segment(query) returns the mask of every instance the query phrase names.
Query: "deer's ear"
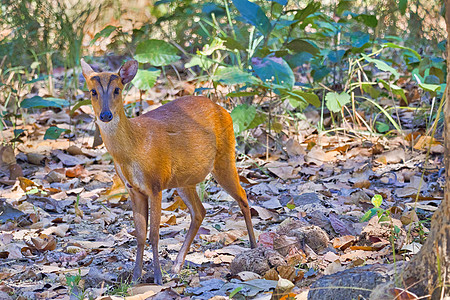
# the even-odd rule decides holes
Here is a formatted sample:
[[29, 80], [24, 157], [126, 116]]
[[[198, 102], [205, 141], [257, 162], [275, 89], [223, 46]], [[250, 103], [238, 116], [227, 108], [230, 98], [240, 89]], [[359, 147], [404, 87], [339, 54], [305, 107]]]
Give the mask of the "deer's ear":
[[136, 74], [138, 69], [138, 62], [135, 60], [131, 60], [124, 63], [119, 70], [119, 75], [121, 78], [124, 85], [132, 81]]
[[85, 79], [88, 79], [94, 71], [90, 65], [85, 62], [83, 58], [82, 57], [81, 62], [82, 72]]

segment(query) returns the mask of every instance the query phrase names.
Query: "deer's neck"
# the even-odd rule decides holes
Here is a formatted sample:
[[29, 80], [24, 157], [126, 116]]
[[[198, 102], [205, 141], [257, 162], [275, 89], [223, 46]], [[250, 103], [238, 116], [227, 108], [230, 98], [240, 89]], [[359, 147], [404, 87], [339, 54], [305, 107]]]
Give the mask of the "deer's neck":
[[131, 148], [135, 145], [135, 135], [131, 125], [130, 120], [126, 116], [124, 110], [119, 110], [110, 122], [104, 123], [106, 122], [96, 121], [99, 126], [102, 138], [104, 143], [106, 147], [113, 157], [118, 153]]

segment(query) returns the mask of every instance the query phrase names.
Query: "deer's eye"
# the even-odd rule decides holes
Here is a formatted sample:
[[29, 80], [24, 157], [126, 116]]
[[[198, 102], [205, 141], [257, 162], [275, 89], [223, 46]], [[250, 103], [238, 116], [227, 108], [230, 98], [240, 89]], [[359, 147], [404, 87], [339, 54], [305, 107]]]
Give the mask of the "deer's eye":
[[97, 91], [94, 89], [92, 89], [91, 92], [92, 96], [97, 96]]
[[115, 96], [116, 95], [119, 95], [120, 91], [120, 90], [117, 86], [114, 91]]

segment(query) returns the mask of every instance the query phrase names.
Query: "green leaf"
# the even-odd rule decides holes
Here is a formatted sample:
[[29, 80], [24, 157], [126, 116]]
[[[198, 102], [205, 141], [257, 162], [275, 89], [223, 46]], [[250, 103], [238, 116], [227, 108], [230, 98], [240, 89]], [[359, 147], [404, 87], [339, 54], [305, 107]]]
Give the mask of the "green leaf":
[[238, 50], [245, 51], [246, 49], [246, 45], [230, 37], [221, 37], [221, 38], [224, 42], [224, 46], [230, 50]]
[[390, 66], [385, 62], [381, 60], [369, 57], [368, 55], [362, 53], [361, 55], [370, 63], [374, 63], [377, 68], [383, 71], [386, 71], [391, 73], [394, 75], [395, 79], [397, 79], [399, 78], [399, 74], [397, 70]]
[[314, 44], [304, 39], [299, 38], [291, 41], [286, 46], [288, 49], [293, 51], [297, 53], [302, 52], [306, 52], [315, 55], [319, 53], [320, 51]]
[[375, 15], [361, 14], [357, 16], [356, 16], [355, 20], [360, 21], [363, 23], [367, 26], [373, 28], [377, 27], [378, 23], [377, 19]]
[[233, 298], [233, 296], [235, 296], [238, 292], [242, 290], [242, 288], [244, 287], [240, 286], [236, 288], [229, 294], [229, 298]]
[[374, 216], [379, 212], [377, 211], [383, 211], [382, 209], [378, 208], [372, 208], [363, 215], [363, 217], [361, 217], [360, 222], [364, 222], [368, 221]]
[[231, 115], [233, 121], [233, 125], [236, 136], [245, 130], [249, 129], [252, 122], [255, 118], [257, 114], [256, 109], [254, 106], [250, 106], [247, 104], [242, 104], [238, 105], [232, 110]]
[[383, 199], [381, 195], [380, 194], [376, 194], [372, 197], [371, 202], [374, 206], [374, 207], [379, 208], [381, 205], [383, 201]]
[[68, 131], [67, 129], [57, 128], [59, 127], [53, 126], [47, 129], [44, 136], [44, 140], [48, 139], [55, 140], [59, 138], [62, 133]]
[[295, 108], [299, 107], [301, 105], [301, 101], [307, 105], [302, 107], [305, 108], [309, 104], [315, 105], [313, 106], [317, 107], [320, 107], [321, 103], [320, 99], [319, 98], [316, 94], [312, 93], [308, 93], [300, 90], [295, 90], [293, 91], [286, 91], [284, 92], [288, 95], [287, 98], [290, 104]]
[[219, 67], [216, 71], [213, 77], [213, 80], [222, 84], [228, 85], [243, 84], [257, 84], [261, 82], [250, 73], [243, 71], [238, 67], [234, 66], [232, 67]]
[[378, 132], [383, 133], [388, 132], [390, 128], [389, 125], [383, 122], [378, 122], [377, 120], [376, 124], [376, 128]]
[[295, 209], [296, 205], [295, 207], [295, 204], [291, 203], [287, 203], [289, 204], [286, 204], [286, 207], [291, 210]]
[[40, 75], [40, 76], [34, 79], [30, 80], [24, 83], [28, 84], [33, 83], [40, 81], [42, 81], [48, 78], [50, 76], [48, 75]]
[[204, 45], [203, 49], [200, 51], [199, 49], [198, 53], [204, 56], [208, 56], [212, 55], [215, 51], [220, 50], [225, 50], [226, 48], [224, 45], [224, 40], [221, 39], [216, 37], [216, 38], [213, 39], [211, 43]]
[[108, 25], [94, 36], [93, 40], [90, 42], [90, 46], [92, 46], [98, 39], [102, 37], [105, 38], [109, 37], [118, 27], [110, 25]]
[[261, 93], [257, 91], [251, 92], [242, 92], [236, 91], [238, 92], [231, 92], [226, 95], [226, 97], [248, 97], [258, 95]]
[[23, 129], [15, 129], [13, 130], [14, 134], [14, 138], [16, 138], [24, 132], [26, 131]]
[[270, 33], [272, 27], [269, 20], [260, 6], [255, 3], [244, 0], [233, 0], [233, 3], [240, 13], [245, 20], [249, 23], [254, 26], [265, 36]]
[[138, 70], [136, 75], [132, 81], [132, 84], [138, 88], [140, 90], [147, 90], [151, 89], [154, 85], [161, 72], [161, 70], [153, 68], [150, 70]]
[[313, 14], [319, 10], [321, 6], [321, 2], [319, 1], [310, 1], [310, 2], [304, 9], [300, 10], [298, 10], [294, 17], [294, 20], [298, 20], [296, 21], [301, 22], [304, 20], [309, 16]]
[[70, 113], [68, 114], [73, 115], [76, 110], [80, 107], [84, 105], [88, 105], [91, 104], [91, 99], [86, 99], [84, 100], [78, 101], [73, 107], [70, 112]]
[[390, 222], [391, 220], [389, 216], [383, 215], [379, 217], [378, 222], [379, 223]]
[[408, 102], [404, 91], [402, 88], [394, 84], [386, 82], [385, 80], [379, 78], [376, 80], [380, 81], [387, 90], [391, 90], [394, 95], [399, 95], [406, 103]]
[[185, 68], [190, 68], [196, 66], [198, 66], [203, 70], [207, 71], [215, 62], [212, 60], [204, 56], [193, 56], [189, 62], [185, 64]]
[[136, 54], [134, 57], [138, 62], [143, 63], [149, 63], [154, 66], [163, 66], [171, 64], [179, 60], [181, 56], [178, 56], [178, 49], [166, 42], [161, 40], [152, 39], [145, 41], [138, 44], [136, 50]]
[[441, 89], [441, 85], [433, 84], [420, 83], [419, 86], [420, 87], [425, 90], [433, 92], [436, 92], [440, 90]]
[[420, 61], [421, 59], [421, 57], [419, 53], [411, 48], [403, 46], [393, 43], [389, 42], [391, 43], [386, 43], [381, 46], [389, 48], [394, 48], [401, 49], [409, 51]]
[[401, 15], [404, 15], [406, 11], [407, 5], [408, 0], [398, 0], [398, 7], [400, 11]]
[[25, 99], [20, 103], [20, 107], [23, 108], [39, 108], [52, 107], [56, 107], [61, 108], [70, 104], [67, 100], [63, 99], [48, 97], [50, 98], [44, 98], [40, 96], [33, 96], [33, 97]]
[[349, 103], [350, 103], [351, 99], [350, 95], [346, 92], [342, 92], [341, 94], [334, 92], [328, 92], [325, 97], [326, 105], [329, 110], [336, 113], [341, 111], [341, 108], [345, 105]]
[[363, 90], [367, 93], [369, 94], [372, 99], [377, 99], [381, 93], [381, 91], [373, 86], [372, 84], [364, 83], [362, 83]]
[[253, 68], [255, 72], [260, 78], [263, 82], [267, 81], [284, 87], [290, 90], [293, 88], [295, 81], [294, 75], [292, 70], [286, 62], [281, 58], [270, 56], [268, 56], [262, 59], [258, 58], [252, 58]]

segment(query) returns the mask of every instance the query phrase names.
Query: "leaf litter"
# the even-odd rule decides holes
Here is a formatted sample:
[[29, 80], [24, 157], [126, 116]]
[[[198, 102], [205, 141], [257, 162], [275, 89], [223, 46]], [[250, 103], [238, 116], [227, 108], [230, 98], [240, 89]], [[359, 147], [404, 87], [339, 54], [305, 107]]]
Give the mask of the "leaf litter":
[[[318, 116], [305, 113], [307, 119], [301, 121], [301, 133], [294, 129], [287, 135], [295, 137], [278, 140], [280, 148], [273, 143], [268, 158], [265, 147], [252, 147], [237, 163], [242, 184], [246, 191], [251, 205], [252, 219], [258, 240], [258, 248], [250, 250], [244, 221], [236, 202], [209, 177], [199, 188], [207, 214], [187, 256], [185, 267], [178, 276], [172, 277], [169, 270], [182, 244], [190, 222], [189, 212], [175, 190], [164, 191], [162, 207], [160, 253], [166, 283], [162, 286], [152, 285], [150, 246], [145, 247], [143, 282], [137, 286], [125, 282], [133, 267], [136, 248], [131, 207], [124, 186], [115, 174], [113, 164], [104, 147], [93, 148], [88, 132], [93, 129], [83, 123], [74, 129], [79, 133], [70, 142], [65, 136], [55, 141], [43, 140], [45, 128], [53, 124], [70, 123], [65, 110], [47, 110], [33, 115], [38, 124], [24, 142], [16, 147], [2, 150], [0, 204], [0, 291], [23, 298], [70, 299], [71, 295], [83, 295], [99, 299], [123, 299], [113, 293], [119, 288], [127, 289], [126, 299], [146, 299], [155, 295], [162, 299], [209, 299], [215, 296], [239, 295], [261, 299], [281, 298], [286, 295], [304, 297], [311, 283], [320, 277], [358, 266], [392, 261], [395, 248], [396, 260], [408, 261], [420, 248], [429, 229], [429, 219], [443, 198], [441, 143], [421, 134], [389, 139], [381, 136], [319, 135], [314, 128]], [[381, 211], [362, 223], [363, 216], [374, 207], [370, 199], [376, 195], [382, 195]], [[252, 136], [266, 143], [266, 130], [260, 126], [252, 130]], [[92, 110], [80, 108], [78, 113], [88, 120], [93, 119]], [[426, 150], [431, 140], [432, 150], [425, 168]], [[5, 129], [4, 136], [13, 134]], [[18, 165], [20, 172], [10, 167]]]

